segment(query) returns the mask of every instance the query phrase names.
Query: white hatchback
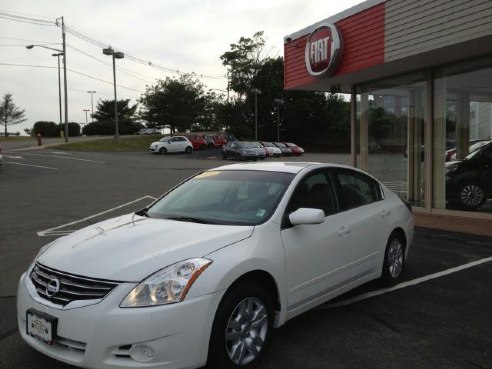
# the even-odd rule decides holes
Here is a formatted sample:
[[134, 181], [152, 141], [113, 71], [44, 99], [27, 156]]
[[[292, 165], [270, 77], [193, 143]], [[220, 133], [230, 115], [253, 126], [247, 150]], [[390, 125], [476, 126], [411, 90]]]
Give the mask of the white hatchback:
[[157, 141], [150, 144], [149, 151], [154, 153], [163, 154], [180, 152], [191, 153], [193, 150], [192, 143], [186, 137], [182, 136], [166, 136]]
[[413, 221], [410, 207], [374, 178], [361, 171], [345, 166], [316, 163], [261, 163], [228, 165], [202, 172], [180, 184], [143, 210], [86, 227], [43, 247], [19, 282], [17, 297], [18, 325], [21, 336], [30, 346], [51, 357], [73, 365], [91, 368], [193, 368], [208, 364], [210, 368], [252, 368], [258, 366], [274, 328], [283, 325], [286, 321], [353, 288], [376, 278], [393, 284], [400, 279], [413, 238]]

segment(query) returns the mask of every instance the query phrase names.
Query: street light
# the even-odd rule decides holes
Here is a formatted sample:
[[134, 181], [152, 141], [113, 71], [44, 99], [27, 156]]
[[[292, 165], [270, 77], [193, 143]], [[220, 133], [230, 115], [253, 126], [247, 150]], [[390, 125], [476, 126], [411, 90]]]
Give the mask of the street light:
[[250, 91], [255, 94], [255, 141], [259, 140], [258, 139], [258, 122], [257, 104], [257, 95], [260, 94], [261, 94], [261, 90], [257, 88], [254, 88]]
[[278, 122], [277, 129], [277, 142], [280, 142], [280, 105], [284, 103], [284, 101], [283, 100], [279, 98], [275, 98], [274, 101], [277, 105], [277, 118]]
[[84, 113], [85, 111], [86, 119], [86, 126], [88, 123], [88, 116], [87, 115], [90, 110], [88, 109], [83, 109]]
[[94, 115], [93, 108], [93, 94], [97, 92], [95, 91], [88, 91], [86, 92], [91, 94], [91, 123], [93, 123], [93, 113]]
[[115, 59], [123, 59], [124, 57], [124, 53], [120, 52], [116, 52], [110, 47], [108, 48], [103, 49], [103, 54], [106, 55], [112, 55], [113, 65], [114, 89], [115, 105], [115, 134], [114, 138], [116, 142], [119, 140], [118, 116], [117, 109], [117, 103], [116, 82], [116, 81]]
[[[67, 87], [66, 64], [66, 55], [65, 48], [62, 50], [42, 45], [27, 45], [26, 48], [28, 49], [32, 49], [35, 47], [41, 47], [47, 49], [52, 50], [57, 52], [57, 54], [52, 54], [52, 56], [58, 56], [59, 81], [59, 90], [60, 112], [61, 116], [61, 100], [60, 71], [59, 56], [63, 56], [64, 80], [64, 89], [65, 111], [65, 125], [64, 130], [65, 142], [68, 142], [68, 108]], [[61, 124], [61, 117], [60, 122]]]

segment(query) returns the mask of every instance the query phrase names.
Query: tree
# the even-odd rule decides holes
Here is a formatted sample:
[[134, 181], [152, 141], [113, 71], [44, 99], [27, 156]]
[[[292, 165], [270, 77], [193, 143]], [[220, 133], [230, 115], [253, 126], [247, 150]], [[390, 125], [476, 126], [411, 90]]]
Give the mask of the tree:
[[149, 126], [154, 124], [170, 126], [171, 132], [191, 130], [206, 129], [213, 124], [213, 116], [211, 108], [214, 102], [213, 99], [215, 95], [205, 93], [204, 85], [196, 79], [194, 74], [185, 74], [177, 78], [172, 78], [168, 77], [164, 80], [158, 80], [156, 85], [151, 86], [147, 86], [147, 90], [141, 98], [140, 102], [143, 106], [141, 113], [141, 118], [149, 122]]
[[[114, 121], [115, 114], [114, 109], [114, 100], [100, 100], [97, 106], [96, 111], [93, 116], [97, 121], [102, 122], [109, 122]], [[131, 99], [125, 99], [123, 100], [118, 100], [117, 104], [118, 112], [118, 121], [125, 122], [134, 122], [136, 118], [136, 112], [138, 104], [131, 106], [129, 104]]]
[[5, 137], [9, 136], [8, 135], [8, 126], [18, 124], [27, 120], [24, 118], [25, 110], [18, 108], [13, 101], [11, 93], [6, 93], [0, 102], [0, 115], [1, 123], [4, 127], [5, 133]]
[[241, 96], [247, 95], [253, 87], [258, 87], [252, 85], [252, 81], [263, 64], [263, 58], [262, 54], [265, 43], [263, 36], [264, 31], [259, 31], [254, 34], [252, 38], [241, 37], [238, 43], [230, 44], [231, 49], [220, 56], [223, 64], [228, 70], [229, 80], [229, 87]]

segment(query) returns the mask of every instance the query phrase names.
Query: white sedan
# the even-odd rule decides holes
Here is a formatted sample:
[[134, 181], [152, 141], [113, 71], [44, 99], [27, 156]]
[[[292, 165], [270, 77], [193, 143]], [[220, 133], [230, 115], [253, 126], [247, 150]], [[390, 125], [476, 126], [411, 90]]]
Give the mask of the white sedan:
[[145, 209], [84, 228], [43, 247], [19, 282], [17, 297], [18, 325], [21, 336], [30, 345], [48, 356], [73, 365], [91, 368], [194, 368], [207, 364], [211, 368], [252, 368], [258, 365], [263, 356], [273, 328], [282, 326], [286, 321], [359, 285], [378, 278], [391, 284], [399, 281], [413, 238], [413, 221], [410, 207], [374, 178], [361, 171], [345, 166], [316, 163], [262, 163], [228, 165], [203, 172], [183, 182]]

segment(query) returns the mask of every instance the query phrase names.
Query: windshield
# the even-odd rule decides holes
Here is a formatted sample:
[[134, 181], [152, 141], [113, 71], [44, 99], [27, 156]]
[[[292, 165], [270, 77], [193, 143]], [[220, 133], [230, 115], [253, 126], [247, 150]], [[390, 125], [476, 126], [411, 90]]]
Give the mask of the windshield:
[[164, 137], [163, 137], [158, 141], [163, 142], [164, 142], [168, 140], [169, 138], [170, 140], [170, 136], [166, 136]]
[[261, 171], [249, 171], [227, 170], [225, 171], [207, 171], [196, 176], [171, 191], [152, 206], [148, 211], [147, 215], [151, 217], [212, 224], [247, 225], [255, 225], [263, 223], [273, 214], [286, 189], [295, 175], [288, 173]]

